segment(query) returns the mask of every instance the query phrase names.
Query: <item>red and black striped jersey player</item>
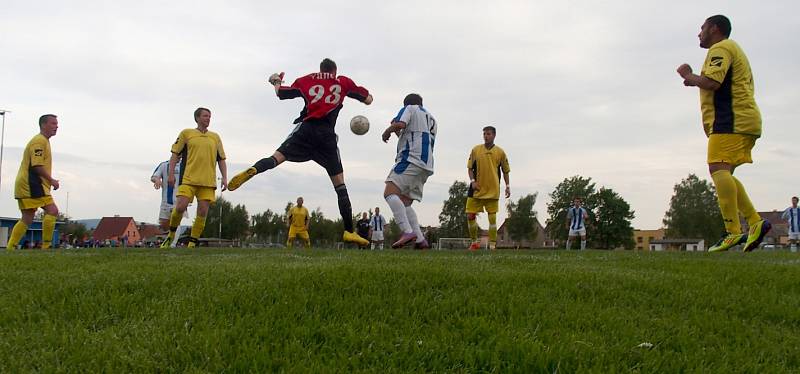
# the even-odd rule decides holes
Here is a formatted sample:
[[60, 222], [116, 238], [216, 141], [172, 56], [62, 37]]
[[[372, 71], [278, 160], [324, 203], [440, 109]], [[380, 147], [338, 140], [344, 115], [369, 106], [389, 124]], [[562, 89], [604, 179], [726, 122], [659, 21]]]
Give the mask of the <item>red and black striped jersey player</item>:
[[334, 130], [338, 115], [343, 105], [344, 98], [349, 97], [368, 105], [372, 104], [373, 98], [367, 89], [358, 85], [348, 77], [337, 74], [337, 67], [334, 61], [327, 58], [320, 63], [320, 71], [299, 78], [290, 86], [282, 86], [284, 73], [271, 75], [268, 82], [273, 85], [278, 98], [282, 100], [298, 98], [303, 98], [305, 105], [299, 117], [294, 120], [295, 127], [287, 138], [271, 156], [258, 161], [251, 167], [233, 177], [228, 185], [228, 190], [234, 191], [255, 175], [274, 168], [285, 161], [302, 162], [313, 160], [327, 171], [338, 197], [338, 205], [344, 226], [343, 241], [356, 243], [361, 246], [368, 246], [369, 242], [354, 233], [351, 204], [344, 181], [342, 165], [337, 144], [337, 136]]

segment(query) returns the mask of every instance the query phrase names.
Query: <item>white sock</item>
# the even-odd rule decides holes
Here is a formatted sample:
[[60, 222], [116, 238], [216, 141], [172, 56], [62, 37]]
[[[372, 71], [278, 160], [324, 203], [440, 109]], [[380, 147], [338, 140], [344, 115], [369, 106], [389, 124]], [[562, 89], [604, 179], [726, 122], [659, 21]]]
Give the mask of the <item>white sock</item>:
[[567, 250], [571, 249], [570, 248], [571, 243], [569, 239], [566, 241], [566, 245], [565, 249]]
[[418, 222], [417, 216], [415, 212], [411, 206], [406, 206], [406, 214], [408, 218], [409, 223], [417, 237], [416, 240], [417, 243], [421, 243], [425, 239]]
[[400, 198], [396, 194], [392, 194], [384, 198], [392, 211], [396, 222], [400, 228], [404, 233], [409, 233], [414, 232], [410, 225], [408, 219], [405, 207], [403, 203]]
[[581, 242], [581, 250], [584, 250], [586, 247], [586, 242], [587, 241], [583, 240]]

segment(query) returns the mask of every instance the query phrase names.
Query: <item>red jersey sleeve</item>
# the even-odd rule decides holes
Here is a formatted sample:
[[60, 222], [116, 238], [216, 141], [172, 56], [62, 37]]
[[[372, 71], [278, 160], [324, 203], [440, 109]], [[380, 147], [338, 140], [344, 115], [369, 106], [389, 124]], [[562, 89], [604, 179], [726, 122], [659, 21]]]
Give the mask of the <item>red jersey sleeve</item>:
[[361, 86], [356, 85], [354, 81], [348, 77], [340, 75], [338, 78], [346, 92], [347, 92], [346, 96], [352, 98], [361, 102], [364, 102], [369, 95], [369, 91], [365, 88]]
[[302, 95], [302, 89], [300, 81], [301, 78], [297, 78], [291, 86], [283, 86], [279, 87], [277, 94], [280, 100], [291, 99], [303, 96]]

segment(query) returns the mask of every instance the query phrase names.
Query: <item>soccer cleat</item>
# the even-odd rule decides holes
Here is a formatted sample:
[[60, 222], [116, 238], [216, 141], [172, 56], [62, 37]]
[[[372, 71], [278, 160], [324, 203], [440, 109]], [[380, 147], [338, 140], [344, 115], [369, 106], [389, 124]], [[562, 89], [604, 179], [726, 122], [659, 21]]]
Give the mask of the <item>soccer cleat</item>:
[[243, 184], [257, 174], [257, 170], [252, 166], [244, 171], [237, 174], [229, 181], [227, 188], [230, 191], [236, 190]]
[[427, 240], [425, 239], [424, 238], [422, 242], [416, 242], [414, 246], [414, 249], [422, 249], [422, 250], [431, 248]]
[[174, 238], [172, 235], [168, 235], [162, 243], [161, 242], [160, 248], [164, 249], [169, 248], [171, 248], [171, 244]]
[[396, 242], [392, 244], [392, 248], [395, 249], [401, 248], [407, 244], [415, 241], [417, 237], [413, 232], [409, 233], [404, 233]]
[[766, 220], [762, 220], [757, 223], [753, 225], [751, 225], [746, 242], [744, 247], [743, 252], [750, 252], [756, 249], [762, 241], [766, 235], [771, 229], [771, 223]]
[[714, 252], [725, 251], [736, 245], [744, 243], [747, 240], [748, 236], [744, 234], [726, 234], [715, 244], [708, 249], [708, 252]]
[[480, 249], [480, 243], [478, 242], [473, 242], [469, 247], [468, 249], [471, 251], [476, 251]]
[[367, 246], [369, 245], [369, 241], [365, 239], [353, 232], [345, 231], [344, 232], [342, 238], [344, 242], [347, 242], [354, 243], [360, 246]]

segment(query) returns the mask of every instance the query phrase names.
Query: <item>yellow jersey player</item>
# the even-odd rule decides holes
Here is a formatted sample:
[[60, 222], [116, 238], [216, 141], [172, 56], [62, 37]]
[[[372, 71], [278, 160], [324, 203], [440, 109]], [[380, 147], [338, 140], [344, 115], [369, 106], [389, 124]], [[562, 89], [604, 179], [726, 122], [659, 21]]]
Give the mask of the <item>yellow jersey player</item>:
[[180, 170], [182, 171], [178, 185], [177, 200], [170, 217], [170, 231], [161, 248], [168, 248], [174, 239], [175, 233], [188, 206], [196, 196], [198, 201], [196, 217], [191, 230], [188, 247], [195, 247], [198, 243], [198, 239], [204, 230], [210, 203], [215, 202], [216, 179], [215, 164], [218, 164], [222, 176], [221, 187], [223, 191], [227, 188], [227, 175], [226, 158], [222, 143], [218, 134], [208, 130], [210, 123], [211, 113], [209, 109], [199, 108], [194, 111], [194, 118], [197, 124], [197, 128], [191, 128], [181, 131], [171, 149], [172, 155], [169, 162], [168, 171], [168, 186], [174, 188], [176, 183], [174, 170], [176, 163], [181, 160]]
[[50, 248], [58, 214], [58, 209], [50, 193], [51, 188], [56, 191], [59, 187], [59, 181], [52, 177], [52, 157], [49, 139], [56, 135], [58, 127], [57, 115], [45, 114], [39, 118], [40, 133], [34, 136], [28, 143], [25, 149], [15, 183], [15, 194], [21, 213], [21, 218], [14, 226], [7, 245], [7, 250], [14, 250], [32, 222], [37, 209], [41, 207], [44, 211], [42, 222], [42, 249]]
[[476, 214], [486, 211], [489, 219], [489, 248], [493, 250], [496, 246], [497, 235], [496, 216], [498, 209], [498, 202], [500, 194], [500, 174], [502, 170], [505, 187], [505, 197], [510, 198], [510, 186], [509, 177], [510, 167], [505, 152], [498, 146], [494, 144], [496, 129], [492, 126], [485, 126], [483, 130], [484, 143], [474, 147], [469, 156], [467, 166], [470, 182], [466, 206], [466, 211], [470, 235], [472, 242], [469, 250], [475, 250], [479, 248]]
[[[717, 243], [709, 248], [709, 252], [723, 251], [744, 242], [743, 251], [748, 252], [757, 248], [772, 225], [759, 216], [742, 184], [733, 174], [736, 167], [745, 163], [752, 163], [751, 150], [761, 135], [762, 123], [759, 109], [755, 102], [753, 77], [748, 59], [737, 43], [729, 39], [731, 31], [731, 24], [728, 18], [722, 15], [715, 15], [705, 20], [698, 36], [701, 48], [707, 48], [708, 52], [700, 75], [694, 74], [689, 64], [683, 64], [676, 69], [686, 86], [698, 87], [700, 91], [702, 118], [705, 133], [708, 139], [707, 158], [710, 173], [716, 189], [720, 208], [727, 234]], [[739, 217], [740, 213], [748, 221], [749, 233], [743, 235]]]
[[308, 231], [309, 223], [309, 213], [306, 207], [303, 206], [304, 201], [302, 197], [298, 197], [296, 201], [296, 206], [292, 207], [288, 212], [289, 230], [287, 242], [287, 247], [292, 248], [295, 240], [298, 236], [303, 241], [306, 248], [310, 248], [311, 245]]

